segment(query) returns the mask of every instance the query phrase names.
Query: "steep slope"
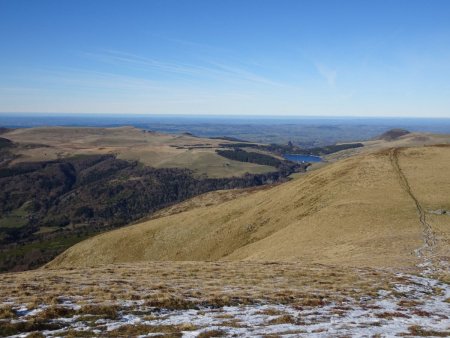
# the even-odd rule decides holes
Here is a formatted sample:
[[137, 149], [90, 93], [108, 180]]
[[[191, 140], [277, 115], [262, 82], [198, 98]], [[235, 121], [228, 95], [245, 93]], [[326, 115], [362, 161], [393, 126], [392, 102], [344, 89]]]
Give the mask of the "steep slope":
[[[376, 153], [349, 158], [335, 163], [290, 182], [218, 205], [201, 207], [117, 230], [84, 241], [71, 248], [50, 263], [48, 267], [70, 267], [93, 266], [107, 263], [155, 260], [241, 260], [264, 261], [299, 261], [364, 266], [401, 267], [412, 267], [421, 261], [416, 252], [428, 241], [424, 236], [422, 216], [438, 209], [450, 210], [447, 197], [450, 190], [450, 177], [446, 174], [450, 165], [450, 148], [445, 146], [405, 149], [385, 150]], [[439, 255], [439, 260], [445, 260], [450, 221], [446, 214], [432, 216], [438, 219], [435, 223], [431, 217], [427, 220], [431, 227], [436, 226], [440, 231], [431, 231], [437, 237], [433, 256]], [[409, 191], [405, 188], [405, 184], [402, 180], [408, 181]]]
[[143, 217], [151, 217], [155, 211], [208, 191], [256, 186], [283, 181], [292, 173], [306, 171], [307, 165], [290, 162], [268, 152], [255, 153], [240, 151], [251, 158], [227, 158], [219, 153], [234, 148], [228, 140], [198, 138], [189, 134], [167, 135], [129, 127], [106, 128], [70, 127], [19, 128], [3, 132], [0, 142], [0, 271], [22, 270], [42, 266], [70, 246], [93, 235], [134, 222]]

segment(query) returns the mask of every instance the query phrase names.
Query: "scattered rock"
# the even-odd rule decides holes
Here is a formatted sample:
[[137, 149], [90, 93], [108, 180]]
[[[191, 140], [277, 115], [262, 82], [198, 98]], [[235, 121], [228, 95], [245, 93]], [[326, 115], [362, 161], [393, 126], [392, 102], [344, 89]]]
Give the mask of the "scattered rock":
[[428, 212], [432, 214], [443, 215], [450, 215], [450, 211], [442, 209], [438, 209], [436, 210], [432, 210]]

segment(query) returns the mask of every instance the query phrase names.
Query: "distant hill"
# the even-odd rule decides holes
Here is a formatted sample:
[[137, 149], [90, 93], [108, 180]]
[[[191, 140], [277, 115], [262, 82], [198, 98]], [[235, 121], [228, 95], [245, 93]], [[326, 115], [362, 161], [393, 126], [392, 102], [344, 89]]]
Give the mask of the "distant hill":
[[[383, 150], [339, 161], [290, 182], [216, 205], [203, 206], [131, 226], [100, 235], [75, 245], [50, 263], [48, 267], [83, 267], [122, 262], [173, 260], [187, 261], [206, 260], [297, 261], [358, 266], [391, 267], [414, 267], [419, 261], [418, 250], [424, 255], [431, 252], [434, 258], [449, 256], [450, 219], [445, 214], [431, 213], [435, 209], [450, 209], [448, 198], [450, 155], [450, 146], [429, 146], [417, 148]], [[431, 231], [424, 226], [421, 215], [425, 215]]]
[[403, 136], [410, 134], [410, 131], [403, 129], [391, 129], [379, 136], [379, 139], [389, 141], [396, 140]]
[[[71, 156], [91, 154], [100, 155], [114, 155], [120, 159], [138, 161], [145, 165], [157, 168], [184, 168], [192, 170], [196, 176], [207, 176], [211, 178], [227, 178], [246, 175], [246, 173], [255, 174], [261, 174], [276, 171], [274, 167], [230, 160], [225, 159], [214, 151], [232, 142], [228, 140], [201, 138], [189, 133], [184, 133], [179, 135], [150, 132], [132, 127], [99, 128], [87, 127], [39, 127], [37, 128], [26, 128], [11, 130], [6, 130], [2, 136], [22, 146], [15, 149], [14, 153], [20, 157], [15, 162], [32, 162], [53, 160]], [[34, 144], [32, 148], [23, 146], [27, 144]]]
[[210, 137], [208, 138], [214, 139], [225, 140], [233, 142], [247, 143], [251, 143], [251, 142], [238, 138], [234, 137], [220, 136], [218, 137]]

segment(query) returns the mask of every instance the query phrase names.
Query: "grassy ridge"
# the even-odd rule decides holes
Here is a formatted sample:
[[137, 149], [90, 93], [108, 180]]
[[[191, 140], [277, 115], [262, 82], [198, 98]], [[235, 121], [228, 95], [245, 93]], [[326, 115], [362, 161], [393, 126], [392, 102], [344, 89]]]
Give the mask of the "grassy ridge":
[[[397, 173], [390, 160], [389, 152], [383, 151], [337, 162], [290, 182], [218, 205], [206, 206], [110, 232], [83, 242], [71, 248], [51, 263], [54, 267], [99, 265], [105, 263], [153, 260], [206, 260], [303, 261], [364, 266], [414, 266], [418, 259], [411, 253], [422, 245], [422, 230], [415, 205], [399, 183]], [[400, 151], [399, 164], [407, 177], [419, 170], [420, 176], [415, 175], [411, 185], [413, 190], [422, 192], [417, 199], [423, 198], [433, 191], [437, 197], [424, 208], [443, 208], [450, 179], [444, 168], [450, 164], [450, 148], [440, 147], [422, 147]], [[443, 238], [440, 242], [443, 256], [447, 247]], [[448, 233], [448, 228], [440, 227], [438, 233]], [[427, 177], [434, 177], [429, 183], [422, 180]]]

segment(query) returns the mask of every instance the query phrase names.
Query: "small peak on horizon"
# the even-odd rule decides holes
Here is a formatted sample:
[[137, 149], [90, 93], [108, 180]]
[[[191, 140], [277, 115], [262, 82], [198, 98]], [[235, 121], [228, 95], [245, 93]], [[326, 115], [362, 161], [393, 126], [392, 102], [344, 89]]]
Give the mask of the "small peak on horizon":
[[405, 129], [399, 128], [395, 128], [387, 131], [379, 136], [378, 139], [382, 140], [391, 141], [396, 140], [403, 136], [410, 134], [411, 132]]

